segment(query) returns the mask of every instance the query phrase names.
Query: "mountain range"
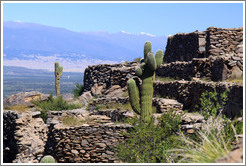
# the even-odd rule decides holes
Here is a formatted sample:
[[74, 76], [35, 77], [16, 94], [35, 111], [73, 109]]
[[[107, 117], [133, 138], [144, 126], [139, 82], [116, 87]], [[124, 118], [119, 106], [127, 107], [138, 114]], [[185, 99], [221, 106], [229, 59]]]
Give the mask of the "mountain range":
[[47, 26], [33, 23], [29, 23], [9, 21], [3, 23], [3, 65], [8, 66], [15, 66], [24, 67], [32, 69], [44, 69], [53, 70], [55, 61], [59, 61], [62, 66], [63, 64], [64, 71], [71, 72], [83, 72], [85, 68], [89, 65], [104, 63], [116, 63], [124, 61], [131, 61], [138, 57], [143, 57], [143, 48], [145, 41], [151, 41], [152, 43], [154, 52], [158, 49], [165, 49], [167, 40], [167, 36], [156, 36], [145, 33], [133, 34], [122, 31], [117, 33], [99, 32], [76, 32], [61, 28]]

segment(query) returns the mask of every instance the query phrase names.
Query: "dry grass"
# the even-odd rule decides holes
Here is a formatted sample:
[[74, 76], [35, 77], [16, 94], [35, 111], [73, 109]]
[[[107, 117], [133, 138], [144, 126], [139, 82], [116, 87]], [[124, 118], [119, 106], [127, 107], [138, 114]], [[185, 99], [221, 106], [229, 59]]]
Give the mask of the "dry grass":
[[26, 110], [30, 109], [30, 107], [25, 105], [12, 105], [14, 106], [9, 106], [6, 108], [4, 109], [9, 110], [13, 110], [23, 112], [28, 111]]
[[155, 81], [160, 81], [165, 82], [172, 81], [179, 80], [181, 79], [169, 77], [162, 77], [156, 76], [155, 79]]
[[187, 145], [178, 149], [174, 149], [170, 151], [175, 157], [180, 158], [179, 162], [192, 163], [213, 163], [218, 159], [223, 157], [227, 155], [231, 149], [230, 140], [225, 140], [224, 138], [225, 132], [221, 129], [221, 117], [219, 117], [220, 119], [216, 119], [212, 122], [207, 123], [205, 126], [204, 130], [200, 130], [198, 131], [198, 135], [199, 141], [197, 140], [193, 140], [186, 136], [182, 134], [181, 135], [181, 141], [182, 141]]
[[229, 79], [226, 81], [229, 82], [240, 84], [243, 84], [243, 77], [239, 78]]
[[66, 116], [68, 117], [63, 117], [61, 118], [63, 125], [68, 126], [73, 126], [80, 125], [92, 122], [93, 120], [93, 119], [88, 117], [83, 119], [78, 118], [74, 116]]

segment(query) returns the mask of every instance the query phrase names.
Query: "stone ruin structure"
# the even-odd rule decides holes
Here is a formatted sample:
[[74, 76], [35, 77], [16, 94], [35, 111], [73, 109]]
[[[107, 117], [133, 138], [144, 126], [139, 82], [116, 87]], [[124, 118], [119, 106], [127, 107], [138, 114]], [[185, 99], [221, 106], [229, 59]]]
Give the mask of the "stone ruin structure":
[[[203, 92], [216, 90], [219, 94], [228, 89], [228, 101], [223, 113], [230, 117], [238, 115], [243, 108], [243, 85], [225, 81], [234, 77], [241, 77], [243, 70], [243, 28], [224, 29], [211, 27], [205, 31], [182, 34], [178, 34], [169, 37], [164, 58], [165, 63], [156, 71], [156, 75], [160, 77], [168, 77], [180, 79], [173, 81], [156, 81], [154, 84], [154, 94], [153, 105], [157, 106], [158, 113], [153, 115], [156, 117], [169, 110], [181, 111], [185, 109], [192, 111], [196, 106], [200, 104], [199, 98]], [[40, 112], [26, 112], [22, 113], [15, 111], [4, 111], [3, 126], [4, 124], [3, 138], [4, 145], [3, 150], [4, 162], [13, 162], [18, 163], [27, 162], [31, 162], [35, 163], [39, 162], [42, 156], [48, 154], [53, 155], [57, 162], [81, 162], [94, 163], [96, 162], [115, 163], [119, 162], [115, 155], [114, 147], [117, 143], [126, 139], [122, 133], [127, 131], [131, 126], [124, 124], [113, 123], [127, 117], [133, 117], [133, 112], [129, 110], [122, 110], [118, 109], [110, 110], [86, 110], [81, 109], [70, 111], [49, 111], [46, 125], [40, 117]], [[120, 96], [126, 89], [126, 83], [128, 79], [135, 75], [135, 67], [139, 64], [135, 62], [124, 63], [109, 65], [105, 64], [90, 66], [85, 69], [84, 78], [84, 84], [85, 92], [78, 100], [86, 105], [90, 100], [90, 105], [93, 109], [97, 104], [110, 105], [114, 103], [120, 103], [125, 104], [129, 102], [129, 98]], [[193, 128], [201, 126], [204, 121], [204, 117], [186, 113], [181, 125], [182, 129], [190, 133], [194, 133]], [[83, 118], [88, 117], [91, 121], [91, 123], [71, 127], [62, 125], [61, 119], [68, 116], [73, 116]], [[91, 101], [92, 95], [100, 97]], [[203, 78], [212, 81], [202, 81]], [[22, 101], [22, 97], [17, 101]], [[13, 98], [7, 102], [12, 102]]]

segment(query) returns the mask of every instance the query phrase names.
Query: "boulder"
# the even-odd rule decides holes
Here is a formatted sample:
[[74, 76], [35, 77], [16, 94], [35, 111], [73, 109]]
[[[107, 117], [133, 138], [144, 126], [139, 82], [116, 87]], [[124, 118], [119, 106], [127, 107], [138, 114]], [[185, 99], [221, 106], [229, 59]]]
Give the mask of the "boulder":
[[123, 93], [123, 92], [120, 86], [119, 85], [115, 85], [113, 86], [104, 93], [106, 96], [104, 97], [108, 98], [117, 97], [121, 97]]
[[96, 84], [91, 88], [91, 92], [93, 96], [97, 96], [102, 94], [103, 86], [98, 86], [98, 84]]
[[80, 103], [85, 104], [83, 105], [87, 105], [90, 99], [92, 99], [91, 91], [86, 91], [88, 92], [84, 92], [81, 96], [79, 96], [78, 100], [79, 98]]
[[236, 66], [234, 66], [231, 71], [232, 72], [231, 77], [233, 79], [237, 78], [241, 78], [243, 72]]
[[6, 99], [4, 101], [5, 106], [22, 105], [30, 106], [34, 106], [34, 103], [33, 105], [32, 101], [43, 100], [41, 101], [46, 100], [47, 100], [49, 96], [48, 94], [44, 94], [36, 91], [31, 91], [33, 92], [23, 92], [13, 95], [10, 96]]
[[214, 162], [219, 163], [243, 163], [243, 140], [242, 138], [238, 144], [237, 144], [235, 148], [230, 151], [228, 155], [222, 158], [217, 160], [217, 161]]

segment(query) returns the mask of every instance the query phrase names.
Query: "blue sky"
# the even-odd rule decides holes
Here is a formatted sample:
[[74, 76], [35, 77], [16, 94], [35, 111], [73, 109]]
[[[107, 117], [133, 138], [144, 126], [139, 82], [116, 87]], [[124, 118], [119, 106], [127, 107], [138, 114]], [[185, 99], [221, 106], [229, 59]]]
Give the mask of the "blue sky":
[[130, 33], [137, 33], [144, 32], [156, 35], [173, 35], [180, 32], [186, 32], [184, 33], [192, 32], [196, 30], [202, 31], [211, 26], [224, 28], [243, 27], [243, 3], [154, 3], [147, 3], [143, 4], [137, 3], [114, 4], [76, 3], [7, 3], [3, 3], [3, 21], [17, 21], [37, 23], [57, 27], [65, 28], [74, 31], [106, 31], [112, 33], [119, 32], [123, 30]]

